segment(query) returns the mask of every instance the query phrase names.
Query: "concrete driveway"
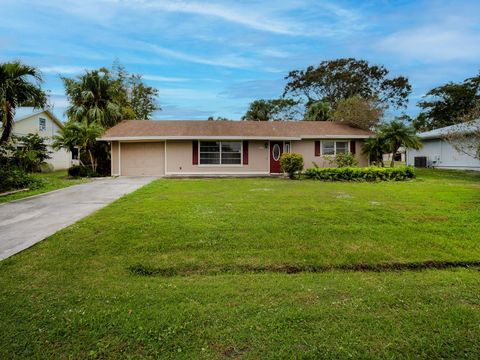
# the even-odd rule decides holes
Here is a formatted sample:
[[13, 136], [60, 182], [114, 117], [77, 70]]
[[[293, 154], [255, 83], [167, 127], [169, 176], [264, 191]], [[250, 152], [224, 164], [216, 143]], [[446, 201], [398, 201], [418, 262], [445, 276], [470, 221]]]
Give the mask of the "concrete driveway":
[[0, 205], [0, 261], [29, 247], [97, 210], [107, 205], [126, 194], [130, 193], [155, 179], [151, 177], [122, 177], [94, 180], [88, 183], [77, 185], [17, 201]]

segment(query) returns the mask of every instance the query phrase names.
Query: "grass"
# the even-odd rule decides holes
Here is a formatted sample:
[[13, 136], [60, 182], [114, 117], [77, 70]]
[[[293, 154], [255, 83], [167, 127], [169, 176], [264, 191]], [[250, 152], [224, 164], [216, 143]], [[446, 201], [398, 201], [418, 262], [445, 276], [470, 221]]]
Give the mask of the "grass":
[[31, 248], [0, 263], [0, 358], [213, 358], [312, 358], [467, 358], [480, 358], [480, 272], [480, 174], [424, 170], [414, 181], [393, 183], [335, 183], [273, 179], [229, 179], [159, 180], [116, 202]]
[[0, 203], [8, 202], [13, 200], [17, 200], [23, 198], [43, 193], [77, 184], [83, 183], [89, 180], [85, 179], [76, 179], [68, 178], [66, 170], [61, 170], [48, 173], [34, 173], [33, 176], [38, 178], [42, 180], [43, 185], [39, 188], [0, 197]]

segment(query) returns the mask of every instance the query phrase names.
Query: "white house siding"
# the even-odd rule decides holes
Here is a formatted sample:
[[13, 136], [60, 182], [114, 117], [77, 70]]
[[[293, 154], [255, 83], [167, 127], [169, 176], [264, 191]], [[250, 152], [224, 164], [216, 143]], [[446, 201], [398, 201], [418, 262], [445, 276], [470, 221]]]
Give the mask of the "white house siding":
[[52, 165], [54, 169], [54, 170], [58, 170], [67, 169], [72, 166], [72, 156], [70, 152], [63, 149], [57, 150], [53, 150], [49, 145], [48, 150], [51, 151], [51, 155], [50, 153], [51, 159], [47, 159], [47, 163]]
[[[53, 136], [57, 135], [60, 129], [59, 125], [53, 120], [47, 112], [43, 112], [39, 113], [33, 113], [31, 116], [25, 117], [18, 121], [14, 121], [13, 134], [20, 136], [24, 136], [30, 133], [38, 134], [40, 136], [44, 138], [50, 152], [51, 159], [45, 161], [52, 166], [54, 170], [68, 169], [72, 164], [71, 153], [65, 150], [54, 150], [51, 146], [53, 140]], [[46, 127], [44, 131], [39, 131], [39, 121], [40, 117], [46, 119]]]
[[431, 140], [423, 139], [423, 149], [418, 150], [407, 149], [407, 165], [414, 165], [414, 158], [418, 156], [426, 156], [428, 165], [430, 167], [442, 168], [449, 169], [480, 170], [480, 160], [474, 158], [463, 153], [458, 152], [451, 144], [444, 140], [440, 139], [429, 139]]

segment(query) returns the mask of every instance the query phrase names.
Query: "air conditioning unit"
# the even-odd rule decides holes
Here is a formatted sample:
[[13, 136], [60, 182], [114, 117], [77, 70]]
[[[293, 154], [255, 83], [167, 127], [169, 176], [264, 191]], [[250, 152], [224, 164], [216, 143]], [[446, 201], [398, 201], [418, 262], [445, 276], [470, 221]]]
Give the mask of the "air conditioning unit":
[[428, 158], [425, 156], [418, 156], [414, 157], [414, 167], [417, 168], [426, 168], [428, 163]]

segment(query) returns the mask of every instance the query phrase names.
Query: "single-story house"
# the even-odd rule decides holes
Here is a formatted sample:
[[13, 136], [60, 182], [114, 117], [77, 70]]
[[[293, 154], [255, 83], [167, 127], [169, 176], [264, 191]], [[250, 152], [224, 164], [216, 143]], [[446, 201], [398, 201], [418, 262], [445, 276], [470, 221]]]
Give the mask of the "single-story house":
[[137, 176], [141, 175], [170, 176], [243, 175], [247, 176], [277, 174], [282, 173], [279, 160], [282, 152], [293, 152], [301, 154], [304, 158], [305, 168], [313, 167], [315, 162], [319, 167], [330, 166], [327, 156], [349, 152], [355, 154], [360, 166], [368, 166], [368, 160], [362, 153], [362, 141], [372, 136], [372, 132], [333, 122], [281, 121], [267, 122], [245, 121], [198, 121], [176, 120], [171, 121], [135, 120], [126, 120], [107, 130], [99, 140], [111, 142], [111, 175]]
[[459, 132], [467, 134], [472, 133], [480, 134], [480, 119], [469, 123], [459, 124], [416, 134], [422, 139], [423, 146], [420, 150], [408, 149], [406, 159], [407, 164], [419, 167], [428, 167], [448, 169], [480, 170], [480, 160], [475, 156], [474, 151], [459, 151], [458, 147], [466, 149], [470, 147], [468, 142], [476, 140], [478, 145], [478, 139], [468, 137], [447, 141], [448, 136]]
[[[79, 160], [77, 160], [78, 153], [72, 153], [63, 149], [55, 150], [52, 148], [53, 138], [64, 126], [62, 122], [56, 117], [50, 109], [35, 109], [31, 107], [21, 107], [16, 109], [12, 134], [18, 136], [24, 136], [32, 133], [37, 134], [45, 139], [45, 142], [51, 158], [46, 161], [54, 170], [67, 169]], [[17, 144], [17, 146], [21, 146], [21, 144]]]

